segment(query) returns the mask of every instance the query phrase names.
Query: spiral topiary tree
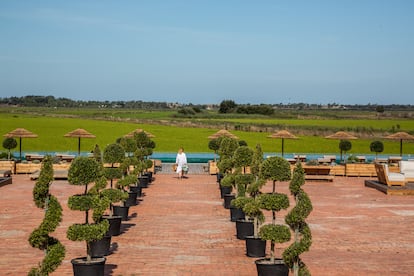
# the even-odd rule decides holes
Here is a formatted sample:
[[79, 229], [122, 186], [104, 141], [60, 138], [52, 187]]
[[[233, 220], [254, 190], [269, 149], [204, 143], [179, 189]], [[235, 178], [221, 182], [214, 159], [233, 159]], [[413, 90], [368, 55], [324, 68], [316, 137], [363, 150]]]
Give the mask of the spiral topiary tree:
[[53, 180], [53, 165], [51, 156], [46, 156], [43, 160], [39, 177], [33, 189], [33, 198], [34, 202], [37, 207], [45, 210], [45, 214], [44, 219], [40, 225], [30, 235], [29, 242], [32, 247], [45, 251], [45, 257], [41, 263], [36, 267], [32, 268], [28, 274], [32, 276], [39, 275], [48, 275], [58, 268], [65, 256], [65, 247], [55, 238], [48, 235], [55, 230], [62, 219], [62, 208], [56, 197], [49, 193], [49, 188]]
[[309, 215], [313, 209], [312, 204], [307, 194], [301, 187], [305, 182], [304, 171], [300, 163], [298, 163], [294, 170], [292, 179], [289, 186], [290, 191], [295, 200], [296, 204], [285, 217], [285, 221], [290, 227], [294, 234], [294, 242], [287, 248], [284, 250], [283, 257], [285, 263], [293, 272], [295, 276], [302, 275], [310, 275], [310, 273], [303, 261], [301, 260], [300, 255], [304, 252], [308, 251], [312, 243], [312, 239], [311, 230], [305, 220]]

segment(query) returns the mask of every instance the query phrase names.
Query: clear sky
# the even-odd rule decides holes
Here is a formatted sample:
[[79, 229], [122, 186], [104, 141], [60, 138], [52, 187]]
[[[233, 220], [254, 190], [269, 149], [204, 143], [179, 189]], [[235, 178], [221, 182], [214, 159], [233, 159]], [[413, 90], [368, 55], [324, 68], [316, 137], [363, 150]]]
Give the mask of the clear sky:
[[233, 100], [237, 103], [282, 103], [403, 104], [414, 104], [414, 0], [314, 0], [292, 1], [214, 0], [165, 0], [107, 1], [69, 0], [33, 1], [0, 0], [0, 97], [32, 95], [50, 95], [78, 100], [126, 100], [161, 101], [185, 103], [219, 103], [223, 100]]

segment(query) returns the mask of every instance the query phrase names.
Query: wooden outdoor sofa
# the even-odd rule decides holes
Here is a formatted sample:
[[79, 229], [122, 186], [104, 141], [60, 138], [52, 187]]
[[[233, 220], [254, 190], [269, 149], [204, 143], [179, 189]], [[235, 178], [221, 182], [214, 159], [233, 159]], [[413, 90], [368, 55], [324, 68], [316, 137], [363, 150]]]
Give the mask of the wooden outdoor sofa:
[[388, 186], [405, 186], [408, 181], [406, 179], [403, 173], [395, 172], [390, 172], [388, 166], [388, 164], [375, 164], [375, 167], [378, 179], [379, 182]]

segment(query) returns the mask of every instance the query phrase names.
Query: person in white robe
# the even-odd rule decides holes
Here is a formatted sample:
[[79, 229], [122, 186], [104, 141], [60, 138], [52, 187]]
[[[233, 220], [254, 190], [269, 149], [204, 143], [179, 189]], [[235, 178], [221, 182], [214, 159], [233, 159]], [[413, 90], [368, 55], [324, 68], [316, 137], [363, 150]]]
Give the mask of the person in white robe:
[[187, 158], [183, 148], [179, 148], [176, 158], [176, 162], [175, 162], [177, 166], [176, 169], [176, 173], [178, 174], [178, 178], [182, 178], [183, 176], [184, 170], [183, 172], [183, 167], [186, 167], [187, 165]]

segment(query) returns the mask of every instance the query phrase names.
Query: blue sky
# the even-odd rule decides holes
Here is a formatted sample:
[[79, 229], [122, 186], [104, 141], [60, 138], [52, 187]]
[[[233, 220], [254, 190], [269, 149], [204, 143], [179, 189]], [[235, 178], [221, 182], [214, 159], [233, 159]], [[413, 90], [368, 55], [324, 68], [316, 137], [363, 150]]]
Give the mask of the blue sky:
[[207, 1], [161, 0], [135, 1], [23, 1], [1, 0], [0, 5], [0, 97], [32, 95], [50, 95], [78, 100], [134, 100], [188, 103], [218, 103], [227, 98], [239, 103], [280, 103], [405, 104], [414, 104], [414, 1], [392, 0], [259, 1], [235, 0]]

